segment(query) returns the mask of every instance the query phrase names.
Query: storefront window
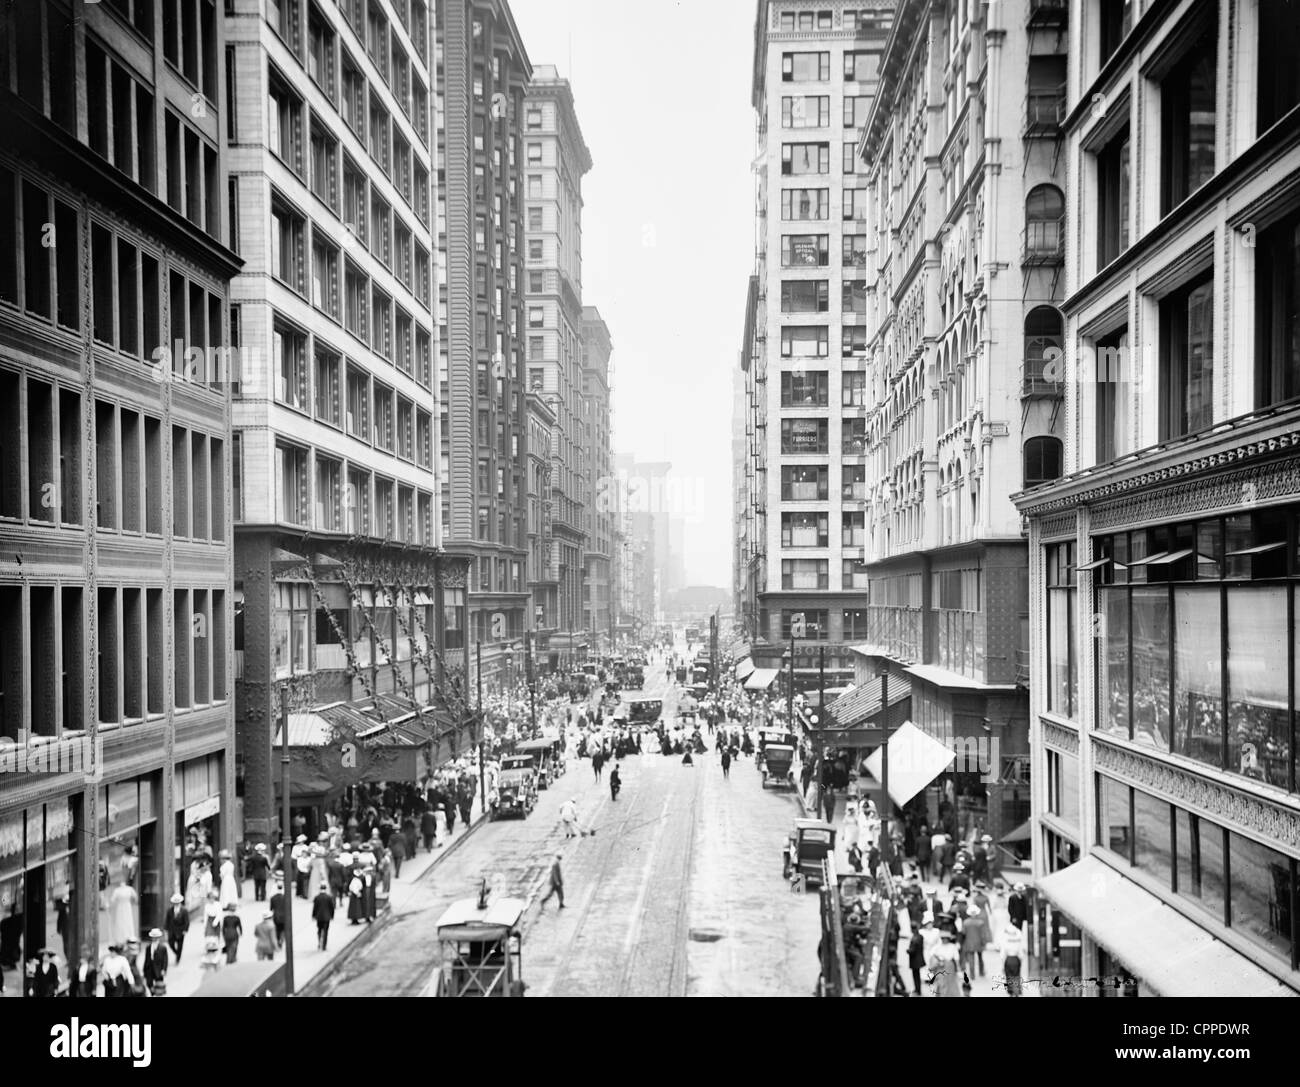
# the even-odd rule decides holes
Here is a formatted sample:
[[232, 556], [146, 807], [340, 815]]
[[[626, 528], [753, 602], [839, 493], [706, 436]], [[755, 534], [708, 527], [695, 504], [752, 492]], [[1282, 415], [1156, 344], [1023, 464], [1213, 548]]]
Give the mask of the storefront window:
[[1292, 757], [1290, 715], [1288, 711], [1287, 636], [1287, 590], [1283, 587], [1257, 587], [1231, 586], [1228, 595], [1228, 713], [1229, 733], [1228, 770], [1283, 788], [1289, 788]]
[[1049, 594], [1049, 620], [1048, 709], [1067, 718], [1073, 717], [1077, 673], [1074, 668], [1075, 654], [1075, 593], [1071, 590], [1052, 590]]
[[1291, 961], [1292, 910], [1294, 903], [1294, 885], [1295, 861], [1260, 844], [1235, 834], [1229, 834], [1232, 881], [1230, 905], [1230, 927], [1257, 945]]
[[1079, 764], [1077, 756], [1062, 752], [1059, 755], [1059, 815], [1062, 820], [1071, 825], [1077, 827], [1080, 819], [1079, 790], [1078, 780]]
[[1219, 768], [1222, 761], [1222, 686], [1221, 675], [1220, 590], [1218, 586], [1175, 588], [1175, 628], [1174, 752]]
[[153, 794], [155, 779], [133, 779], [126, 782], [112, 784], [99, 790], [100, 834], [98, 861], [98, 902], [101, 951], [109, 944], [140, 937], [141, 931], [160, 921], [156, 812]]
[[1177, 893], [1206, 911], [1220, 921], [1224, 919], [1224, 831], [1216, 825], [1179, 809], [1176, 813]]
[[1108, 848], [1126, 859], [1131, 859], [1132, 831], [1130, 813], [1130, 788], [1110, 778], [1098, 775], [1098, 840]]
[[1105, 651], [1101, 654], [1099, 688], [1101, 692], [1099, 730], [1126, 738], [1130, 737], [1130, 712], [1129, 699], [1130, 663], [1128, 593], [1127, 588], [1112, 588], [1101, 591], [1101, 608], [1105, 618]]
[[1164, 588], [1135, 587], [1132, 591], [1132, 668], [1133, 741], [1165, 751], [1169, 751], [1169, 652], [1170, 640], [1168, 591]]
[[67, 961], [75, 961], [77, 924], [74, 917], [75, 871], [73, 800], [67, 799], [0, 817], [0, 970], [9, 974], [4, 995], [22, 997], [26, 991], [24, 980], [26, 963], [44, 948], [55, 953], [60, 977], [66, 977]]
[[1156, 878], [1167, 888], [1172, 886], [1173, 863], [1171, 853], [1171, 808], [1169, 804], [1139, 790], [1134, 790], [1135, 844], [1135, 863], [1137, 868]]

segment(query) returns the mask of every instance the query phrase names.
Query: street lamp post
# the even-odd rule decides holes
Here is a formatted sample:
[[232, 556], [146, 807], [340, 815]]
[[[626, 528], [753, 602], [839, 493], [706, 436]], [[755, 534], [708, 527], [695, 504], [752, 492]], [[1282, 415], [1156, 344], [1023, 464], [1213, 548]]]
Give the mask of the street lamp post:
[[476, 644], [477, 702], [477, 709], [479, 721], [479, 767], [481, 811], [485, 813], [487, 809], [486, 794], [485, 761], [484, 749], [486, 740], [486, 722], [483, 711], [482, 698], [481, 639]]
[[292, 837], [290, 820], [291, 816], [290, 781], [291, 761], [289, 739], [288, 684], [281, 691], [281, 777], [282, 799], [282, 857], [284, 932], [286, 997], [294, 995], [295, 990], [294, 971], [293, 904], [294, 900], [290, 862]]

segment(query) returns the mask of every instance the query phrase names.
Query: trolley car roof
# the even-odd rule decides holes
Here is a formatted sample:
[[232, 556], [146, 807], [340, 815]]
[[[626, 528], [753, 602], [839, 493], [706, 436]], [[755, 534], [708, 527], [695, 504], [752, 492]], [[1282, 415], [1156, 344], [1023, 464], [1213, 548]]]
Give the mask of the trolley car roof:
[[478, 898], [469, 898], [458, 902], [449, 907], [437, 923], [439, 938], [443, 940], [470, 940], [499, 937], [517, 928], [527, 904], [521, 899], [505, 898], [490, 902], [486, 909], [480, 909]]

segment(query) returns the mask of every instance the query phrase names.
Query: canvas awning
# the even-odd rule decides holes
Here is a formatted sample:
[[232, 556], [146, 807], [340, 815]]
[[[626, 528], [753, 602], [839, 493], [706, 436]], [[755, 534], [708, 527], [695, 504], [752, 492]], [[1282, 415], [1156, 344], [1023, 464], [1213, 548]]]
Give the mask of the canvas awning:
[[735, 678], [739, 681], [744, 681], [755, 671], [755, 667], [751, 659], [747, 658], [739, 662], [735, 667]]
[[[955, 752], [937, 741], [910, 722], [906, 722], [891, 734], [889, 742], [889, 795], [899, 807], [903, 807], [948, 768], [955, 761]], [[866, 768], [878, 782], [882, 777], [882, 748], [878, 748], [865, 762]]]
[[743, 686], [749, 691], [765, 691], [769, 689], [780, 674], [779, 669], [755, 669]]
[[1000, 844], [1011, 844], [1032, 840], [1032, 820], [1028, 820], [1000, 839]]
[[1298, 996], [1297, 992], [1148, 891], [1096, 857], [1091, 855], [1038, 881], [1036, 889], [1157, 994], [1170, 997], [1225, 997]]

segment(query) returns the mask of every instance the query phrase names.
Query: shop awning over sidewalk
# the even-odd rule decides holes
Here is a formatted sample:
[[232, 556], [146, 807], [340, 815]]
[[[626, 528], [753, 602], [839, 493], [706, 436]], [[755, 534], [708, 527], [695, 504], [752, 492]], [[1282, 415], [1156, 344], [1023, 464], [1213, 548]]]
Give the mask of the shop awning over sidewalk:
[[1171, 997], [1223, 996], [1228, 997], [1293, 996], [1300, 995], [1213, 935], [1098, 858], [1089, 856], [1069, 867], [1040, 879], [1036, 889], [1159, 995]]
[[[954, 762], [956, 754], [910, 722], [905, 722], [891, 734], [889, 742], [889, 795], [901, 808], [932, 782]], [[877, 781], [881, 779], [883, 768], [882, 748], [878, 748], [866, 761], [866, 768]]]
[[[845, 693], [829, 706], [830, 715], [837, 728], [850, 728], [862, 724], [881, 713], [882, 683], [880, 677], [875, 677]], [[890, 707], [895, 706], [911, 698], [911, 687], [907, 681], [893, 675], [890, 684]]]
[[735, 678], [739, 681], [743, 682], [755, 671], [755, 667], [751, 659], [747, 658], [738, 663], [735, 667]]
[[744, 685], [747, 691], [765, 691], [769, 689], [780, 674], [779, 669], [755, 669]]
[[[292, 793], [299, 795], [319, 795], [356, 784], [390, 782], [416, 783], [454, 755], [449, 740], [456, 733], [452, 721], [400, 699], [380, 695], [376, 700], [362, 703], [343, 703], [289, 716], [290, 776]], [[272, 740], [277, 750], [282, 740], [278, 728]]]

